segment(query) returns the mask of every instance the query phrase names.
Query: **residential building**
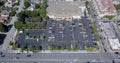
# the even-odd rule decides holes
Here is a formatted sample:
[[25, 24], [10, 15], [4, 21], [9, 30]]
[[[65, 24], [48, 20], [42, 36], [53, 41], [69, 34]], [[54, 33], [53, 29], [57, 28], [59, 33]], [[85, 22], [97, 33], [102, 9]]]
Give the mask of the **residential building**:
[[20, 0], [8, 0], [8, 2], [13, 3], [15, 3], [19, 1]]
[[13, 7], [13, 4], [10, 2], [6, 2], [5, 5], [5, 7]]
[[115, 4], [120, 4], [120, 0], [112, 0], [112, 3]]
[[30, 0], [31, 3], [35, 4], [39, 4], [43, 2], [43, 0]]
[[117, 15], [117, 12], [112, 2], [112, 0], [92, 0], [94, 6], [96, 10], [99, 17], [102, 17], [106, 15]]
[[9, 17], [9, 12], [7, 10], [3, 10], [0, 14], [2, 17]]
[[5, 22], [6, 19], [7, 21], [7, 18], [2, 16], [0, 16], [0, 22], [3, 22], [1, 23]]
[[8, 11], [6, 12], [11, 12], [11, 9], [13, 8], [9, 7], [5, 7], [4, 10]]
[[35, 8], [35, 6], [31, 4], [30, 8], [29, 6], [27, 10], [33, 11]]

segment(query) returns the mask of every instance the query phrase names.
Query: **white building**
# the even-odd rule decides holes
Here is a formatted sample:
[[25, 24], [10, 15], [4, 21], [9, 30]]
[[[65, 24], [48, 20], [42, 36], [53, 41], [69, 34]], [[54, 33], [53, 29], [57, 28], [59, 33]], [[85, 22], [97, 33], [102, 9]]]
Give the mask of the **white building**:
[[105, 35], [107, 39], [111, 49], [114, 51], [116, 51], [120, 50], [120, 43], [118, 37], [117, 37], [115, 32], [112, 28], [111, 24], [109, 23], [103, 23], [101, 24]]
[[71, 18], [80, 19], [82, 15], [83, 17], [84, 15], [85, 7], [84, 2], [78, 1], [49, 1], [48, 3], [47, 14], [50, 18], [57, 19], [73, 19]]
[[112, 0], [112, 3], [115, 4], [120, 4], [120, 0]]

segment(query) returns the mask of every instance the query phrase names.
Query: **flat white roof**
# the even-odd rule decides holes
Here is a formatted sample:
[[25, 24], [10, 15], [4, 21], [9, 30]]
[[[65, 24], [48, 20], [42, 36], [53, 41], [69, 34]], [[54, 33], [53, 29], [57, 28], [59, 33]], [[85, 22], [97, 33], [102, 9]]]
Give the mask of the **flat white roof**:
[[103, 28], [106, 35], [108, 39], [109, 43], [111, 47], [111, 49], [116, 50], [120, 50], [120, 43], [117, 36], [116, 36], [115, 32], [112, 28], [111, 24], [109, 23], [103, 23], [102, 26], [103, 24]]
[[120, 50], [120, 44], [118, 39], [109, 39], [110, 42], [109, 42], [111, 46], [112, 49], [115, 50]]
[[81, 7], [85, 7], [84, 4], [84, 2], [76, 1], [50, 1], [48, 2], [47, 15], [50, 16], [54, 16], [60, 18], [69, 18], [70, 16], [70, 18], [74, 16], [81, 16], [82, 12], [82, 11]]

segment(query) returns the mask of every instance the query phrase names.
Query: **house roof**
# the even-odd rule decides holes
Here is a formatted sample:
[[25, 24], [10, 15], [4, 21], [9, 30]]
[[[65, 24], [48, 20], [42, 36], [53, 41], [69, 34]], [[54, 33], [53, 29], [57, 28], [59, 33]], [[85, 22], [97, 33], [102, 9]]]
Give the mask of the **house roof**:
[[7, 7], [4, 8], [5, 11], [6, 9], [9, 13], [11, 10], [11, 8], [7, 6]]
[[6, 20], [6, 17], [0, 16], [0, 22], [4, 22], [2, 21]]
[[3, 15], [9, 15], [9, 12], [7, 10], [3, 10], [0, 14]]
[[5, 5], [5, 7], [9, 6], [7, 7], [12, 7], [13, 4], [9, 2], [6, 2]]

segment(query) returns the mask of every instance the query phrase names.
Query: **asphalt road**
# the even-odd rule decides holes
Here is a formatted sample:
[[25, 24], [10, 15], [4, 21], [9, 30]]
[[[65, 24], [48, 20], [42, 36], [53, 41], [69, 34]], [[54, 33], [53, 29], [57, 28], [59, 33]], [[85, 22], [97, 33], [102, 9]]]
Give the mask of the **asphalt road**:
[[[9, 62], [23, 62], [21, 61], [26, 62], [33, 62], [31, 61], [35, 62], [33, 61], [38, 62], [49, 62], [47, 63], [54, 62], [60, 62], [60, 63], [64, 62], [65, 63], [65, 62], [69, 63], [73, 62], [71, 63], [87, 62], [91, 61], [92, 62], [99, 62], [108, 63], [109, 61], [109, 63], [113, 60], [117, 60], [118, 59], [116, 54], [115, 56], [117, 57], [112, 57], [114, 56], [110, 55], [114, 53], [101, 53], [102, 56], [100, 58], [99, 53], [24, 53], [20, 54], [12, 53], [4, 53], [1, 55], [0, 56], [0, 62], [6, 61]], [[27, 57], [27, 55], [31, 55], [31, 57]], [[3, 55], [5, 55], [5, 57], [1, 57]], [[19, 57], [19, 59], [16, 58]]]
[[[8, 46], [9, 46], [9, 42], [13, 40], [15, 36], [16, 30], [14, 26], [14, 22], [18, 20], [17, 19], [16, 14], [14, 17], [13, 15], [10, 25], [13, 25], [10, 30], [7, 34], [7, 35], [2, 46], [0, 50], [7, 50]], [[18, 6], [19, 8], [17, 12], [18, 13], [22, 11], [23, 10], [22, 7], [24, 6], [23, 2], [24, 4], [24, 0], [20, 0], [20, 5]]]
[[[99, 30], [98, 31], [100, 37], [102, 33], [100, 31], [99, 32], [100, 28], [99, 24], [100, 20], [99, 21], [96, 15], [96, 12], [94, 6], [93, 7], [92, 2], [89, 2], [89, 7], [91, 12], [90, 16], [91, 15], [92, 20], [95, 24], [98, 30], [99, 28]], [[102, 44], [102, 40], [99, 40], [100, 50], [102, 52], [106, 52], [104, 50], [104, 46]]]

